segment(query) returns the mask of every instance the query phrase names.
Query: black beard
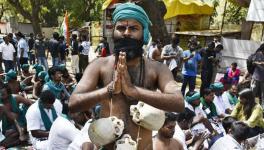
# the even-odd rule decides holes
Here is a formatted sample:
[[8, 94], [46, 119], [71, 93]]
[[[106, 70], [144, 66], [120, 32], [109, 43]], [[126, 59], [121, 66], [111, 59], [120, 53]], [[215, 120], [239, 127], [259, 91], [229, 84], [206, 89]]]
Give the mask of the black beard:
[[138, 40], [131, 38], [121, 38], [119, 39], [114, 39], [114, 54], [117, 56], [119, 56], [119, 54], [122, 50], [122, 52], [126, 52], [126, 57], [127, 61], [128, 61], [135, 58], [140, 57], [142, 56], [143, 52], [143, 47], [142, 49], [143, 43], [143, 41], [142, 40]]

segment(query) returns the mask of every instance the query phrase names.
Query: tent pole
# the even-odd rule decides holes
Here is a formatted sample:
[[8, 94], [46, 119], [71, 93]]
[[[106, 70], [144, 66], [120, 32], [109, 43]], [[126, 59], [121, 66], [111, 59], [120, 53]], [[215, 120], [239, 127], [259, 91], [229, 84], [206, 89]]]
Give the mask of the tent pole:
[[222, 32], [224, 24], [224, 21], [226, 13], [227, 1], [228, 0], [225, 0], [224, 10], [223, 15], [221, 26], [220, 31], [220, 36], [222, 36]]

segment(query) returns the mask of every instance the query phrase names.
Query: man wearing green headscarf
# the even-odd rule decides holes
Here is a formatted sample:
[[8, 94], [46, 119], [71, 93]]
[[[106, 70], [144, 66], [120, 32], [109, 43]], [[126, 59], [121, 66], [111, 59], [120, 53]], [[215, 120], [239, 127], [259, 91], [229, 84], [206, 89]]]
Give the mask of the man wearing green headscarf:
[[[139, 126], [135, 124], [130, 116], [130, 106], [141, 101], [162, 110], [176, 112], [184, 111], [184, 103], [182, 94], [177, 88], [177, 86], [168, 67], [160, 63], [151, 61], [143, 57], [143, 51], [142, 46], [148, 43], [150, 34], [149, 31], [149, 27], [151, 23], [146, 13], [141, 7], [131, 3], [125, 3], [117, 6], [113, 14], [114, 31], [113, 32], [114, 46], [113, 55], [106, 57], [102, 57], [97, 59], [87, 66], [82, 78], [76, 87], [70, 98], [69, 105], [70, 111], [74, 112], [87, 110], [99, 103], [101, 104], [101, 118], [109, 117], [109, 114], [118, 118], [124, 121], [125, 127], [123, 134], [129, 134], [135, 142], [138, 138], [138, 149], [141, 150], [145, 149], [146, 150], [152, 149], [152, 131], [142, 127], [139, 130]], [[103, 146], [106, 149], [113, 149], [115, 142], [115, 140]], [[157, 91], [158, 88], [160, 92]]]
[[46, 77], [48, 73], [45, 71], [41, 71], [40, 73], [39, 71], [38, 78], [39, 80], [36, 82], [34, 82], [33, 89], [32, 97], [35, 99], [38, 99], [41, 93], [43, 87], [45, 83], [45, 77]]
[[23, 64], [21, 67], [22, 71], [21, 78], [21, 80], [23, 80], [33, 75], [33, 73], [32, 75], [29, 71], [30, 65], [28, 64]]

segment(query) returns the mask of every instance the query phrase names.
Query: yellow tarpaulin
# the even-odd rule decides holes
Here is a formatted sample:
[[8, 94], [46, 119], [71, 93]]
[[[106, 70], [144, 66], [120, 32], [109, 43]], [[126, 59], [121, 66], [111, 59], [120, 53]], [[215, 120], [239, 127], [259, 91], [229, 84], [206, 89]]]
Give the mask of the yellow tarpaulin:
[[164, 19], [168, 19], [179, 15], [185, 15], [202, 14], [211, 15], [213, 12], [213, 6], [210, 6], [207, 4], [198, 0], [163, 0], [166, 6], [167, 10], [167, 12], [165, 16], [164, 15]]
[[[167, 10], [167, 12], [164, 18], [165, 19], [171, 18], [176, 16], [179, 15], [183, 15], [200, 14], [204, 14], [211, 15], [213, 12], [213, 6], [210, 6], [207, 4], [198, 0], [163, 0], [166, 6]], [[105, 0], [105, 1], [102, 7], [103, 10], [107, 8], [111, 3], [114, 3], [118, 1], [116, 0]]]

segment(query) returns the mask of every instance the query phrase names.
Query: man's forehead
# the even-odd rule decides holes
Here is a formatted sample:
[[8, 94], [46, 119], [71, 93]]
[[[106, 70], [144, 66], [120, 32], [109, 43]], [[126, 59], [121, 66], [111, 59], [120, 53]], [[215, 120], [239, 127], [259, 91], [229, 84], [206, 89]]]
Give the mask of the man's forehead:
[[136, 20], [132, 19], [122, 19], [124, 20], [120, 20], [116, 22], [116, 25], [123, 25], [136, 26], [142, 26], [141, 23]]

